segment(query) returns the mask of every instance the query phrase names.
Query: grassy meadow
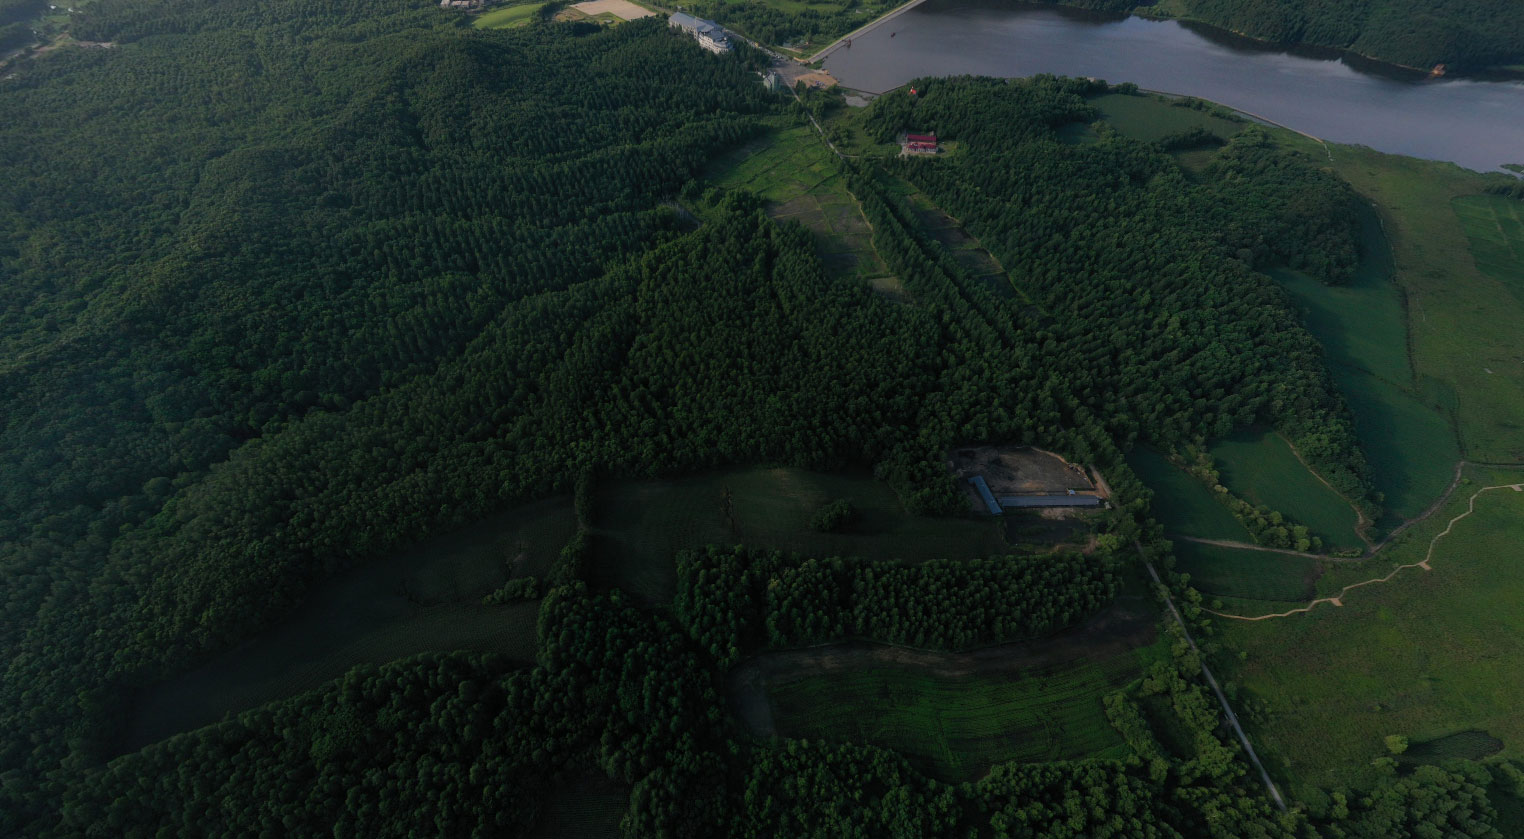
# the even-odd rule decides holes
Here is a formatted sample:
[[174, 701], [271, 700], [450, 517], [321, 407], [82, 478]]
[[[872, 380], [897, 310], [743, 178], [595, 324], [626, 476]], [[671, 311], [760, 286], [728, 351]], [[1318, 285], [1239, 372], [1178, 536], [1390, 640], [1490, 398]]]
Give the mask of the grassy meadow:
[[1163, 525], [1167, 533], [1238, 542], [1251, 542], [1252, 538], [1246, 529], [1203, 483], [1174, 465], [1156, 451], [1140, 446], [1127, 456], [1128, 463], [1141, 480], [1155, 493], [1151, 507], [1153, 516]]
[[[842, 644], [765, 654], [738, 667], [741, 677], [732, 681], [732, 702], [764, 704], [765, 733], [784, 737], [873, 744], [897, 750], [935, 777], [952, 782], [980, 777], [994, 764], [1010, 761], [1039, 762], [1090, 757], [1122, 757], [1130, 751], [1106, 718], [1102, 698], [1138, 680], [1151, 662], [1168, 656], [1166, 641], [1156, 633], [1158, 614], [1136, 580], [1127, 594], [1083, 626], [1046, 640], [984, 648], [964, 653], [941, 653], [865, 644]], [[738, 698], [737, 683], [747, 684], [746, 697]]]
[[[1370, 771], [1369, 760], [1385, 752], [1381, 739], [1390, 734], [1405, 734], [1415, 745], [1416, 758], [1432, 751], [1434, 759], [1484, 750], [1491, 737], [1502, 742], [1502, 755], [1524, 756], [1524, 717], [1518, 713], [1518, 688], [1524, 684], [1524, 546], [1524, 493], [1506, 489], [1484, 493], [1476, 499], [1476, 513], [1456, 523], [1450, 535], [1437, 541], [1430, 570], [1403, 569], [1390, 582], [1357, 588], [1344, 595], [1342, 608], [1324, 604], [1309, 613], [1257, 622], [1218, 621], [1224, 641], [1248, 656], [1231, 677], [1250, 700], [1252, 727], [1281, 775], [1297, 785], [1333, 785], [1360, 782]], [[1396, 566], [1423, 560], [1434, 537], [1463, 512], [1479, 487], [1524, 481], [1524, 471], [1470, 468], [1466, 481], [1438, 515], [1405, 532], [1375, 559], [1332, 568], [1318, 586], [1327, 593], [1354, 582], [1384, 576]]]
[[1384, 495], [1387, 526], [1418, 515], [1447, 488], [1460, 455], [1454, 428], [1443, 406], [1417, 386], [1408, 354], [1407, 314], [1399, 288], [1393, 283], [1390, 249], [1374, 214], [1363, 223], [1362, 264], [1354, 277], [1345, 284], [1330, 287], [1291, 270], [1272, 271], [1272, 276], [1288, 291], [1304, 313], [1304, 325], [1322, 344], [1333, 379], [1354, 413], [1356, 434], [1372, 468], [1375, 485]]
[[1470, 242], [1477, 269], [1509, 290], [1516, 300], [1524, 302], [1524, 201], [1492, 195], [1477, 195], [1458, 198], [1451, 202]]
[[1191, 575], [1191, 585], [1206, 595], [1208, 600], [1218, 597], [1257, 601], [1294, 602], [1311, 600], [1315, 595], [1317, 579], [1320, 573], [1318, 560], [1263, 551], [1229, 548], [1177, 540], [1174, 544], [1175, 571]]
[[1486, 231], [1473, 205], [1490, 205], [1492, 199], [1480, 196], [1487, 182], [1483, 176], [1454, 165], [1385, 154], [1363, 147], [1322, 145], [1289, 132], [1275, 132], [1280, 141], [1329, 162], [1330, 167], [1376, 205], [1392, 251], [1396, 282], [1405, 299], [1412, 361], [1424, 403], [1440, 405], [1453, 416], [1463, 457], [1475, 462], [1524, 463], [1524, 347], [1518, 339], [1520, 323], [1524, 323], [1524, 303], [1497, 274], [1518, 263], [1495, 247], [1476, 250], [1468, 229]]
[[1351, 505], [1303, 465], [1285, 439], [1274, 433], [1241, 433], [1216, 441], [1208, 450], [1219, 471], [1221, 483], [1235, 494], [1251, 503], [1281, 512], [1297, 523], [1305, 525], [1331, 549], [1364, 547], [1355, 529], [1359, 517]]
[[[913, 560], [985, 557], [1006, 551], [999, 520], [992, 518], [929, 518], [909, 516], [890, 487], [867, 476], [830, 475], [791, 468], [754, 468], [662, 481], [629, 481], [616, 483], [598, 492], [594, 555], [589, 565], [589, 577], [597, 584], [619, 587], [654, 602], [669, 601], [677, 584], [674, 557], [678, 551], [714, 544], [745, 544], [818, 556], [849, 556]], [[820, 533], [809, 524], [817, 510], [839, 497], [851, 500], [857, 519], [842, 532]], [[721, 508], [724, 490], [731, 491], [735, 516], [734, 529]]]
[[483, 607], [479, 600], [512, 577], [541, 575], [574, 531], [575, 521], [569, 498], [553, 498], [495, 515], [467, 528], [348, 571], [314, 588], [302, 605], [261, 634], [198, 667], [138, 692], [123, 731], [123, 750], [133, 750], [176, 733], [218, 721], [221, 717], [315, 688], [362, 663], [382, 663], [422, 652], [464, 649], [496, 652], [528, 662], [536, 654], [538, 602]]
[[499, 29], [523, 26], [534, 20], [538, 12], [546, 4], [542, 3], [529, 3], [498, 8], [485, 12], [477, 17], [472, 24], [475, 28], [484, 29]]
[[827, 268], [839, 276], [852, 276], [896, 297], [904, 291], [871, 245], [871, 230], [838, 170], [835, 158], [809, 124], [778, 128], [710, 163], [704, 178], [722, 188], [745, 189], [768, 200], [770, 216], [781, 221], [796, 221], [814, 232], [817, 250]]
[[1201, 110], [1170, 104], [1171, 99], [1153, 94], [1133, 95], [1110, 93], [1089, 100], [1100, 109], [1102, 118], [1126, 137], [1147, 142], [1153, 142], [1197, 128], [1203, 128], [1226, 141], [1244, 129], [1247, 124], [1226, 119]]

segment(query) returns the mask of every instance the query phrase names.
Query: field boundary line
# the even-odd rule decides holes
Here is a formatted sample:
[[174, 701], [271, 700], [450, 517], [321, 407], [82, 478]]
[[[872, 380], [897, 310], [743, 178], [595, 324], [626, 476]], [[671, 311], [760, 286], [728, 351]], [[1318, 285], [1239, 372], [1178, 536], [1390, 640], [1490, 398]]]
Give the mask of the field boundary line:
[[[1367, 537], [1367, 531], [1374, 523], [1361, 508], [1337, 489], [1319, 472], [1311, 466], [1301, 454], [1294, 442], [1284, 435], [1277, 432], [1275, 433], [1283, 440], [1301, 465], [1327, 488], [1352, 508], [1357, 513], [1357, 524], [1355, 530], [1358, 537], [1367, 547], [1368, 555], [1374, 553], [1377, 546]], [[1464, 462], [1457, 466], [1457, 476]]]
[[1138, 541], [1134, 539], [1134, 544], [1150, 576], [1163, 596], [1167, 607], [1191, 648], [1197, 655], [1203, 675], [1219, 701], [1225, 715], [1251, 762], [1258, 772], [1276, 806], [1283, 812], [1287, 812], [1287, 806], [1276, 785], [1260, 760], [1222, 690], [1209, 668], [1204, 657], [1200, 652], [1169, 591], [1163, 584], [1151, 561], [1147, 557]]
[[1424, 559], [1418, 562], [1399, 565], [1385, 576], [1347, 585], [1336, 595], [1315, 599], [1305, 606], [1285, 612], [1255, 616], [1244, 616], [1207, 609], [1209, 613], [1224, 618], [1252, 622], [1286, 617], [1310, 612], [1320, 604], [1329, 603], [1342, 608], [1342, 598], [1355, 589], [1370, 585], [1388, 582], [1404, 569], [1421, 568], [1426, 571], [1432, 571], [1431, 559], [1439, 541], [1450, 534], [1457, 523], [1475, 512], [1477, 498], [1486, 492], [1504, 489], [1524, 492], [1524, 483], [1515, 483], [1482, 487], [1470, 497], [1467, 510], [1451, 519], [1444, 530], [1432, 538]]

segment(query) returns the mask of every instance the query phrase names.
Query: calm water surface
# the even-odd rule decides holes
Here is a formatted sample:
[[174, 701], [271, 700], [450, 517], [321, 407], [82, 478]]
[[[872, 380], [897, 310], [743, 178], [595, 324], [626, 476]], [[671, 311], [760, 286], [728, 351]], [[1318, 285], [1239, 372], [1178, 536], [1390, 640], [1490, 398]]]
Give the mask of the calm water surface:
[[825, 60], [825, 67], [846, 87], [883, 93], [916, 77], [966, 74], [1017, 77], [1041, 73], [1093, 77], [1211, 99], [1330, 141], [1365, 145], [1387, 152], [1455, 162], [1472, 169], [1489, 170], [1508, 163], [1524, 163], [1524, 83], [1453, 79], [1429, 80], [1374, 66], [1357, 67], [1333, 54], [1274, 49], [1169, 21], [1105, 17], [1055, 7], [985, 0], [932, 0], [854, 39], [851, 48], [838, 49]]

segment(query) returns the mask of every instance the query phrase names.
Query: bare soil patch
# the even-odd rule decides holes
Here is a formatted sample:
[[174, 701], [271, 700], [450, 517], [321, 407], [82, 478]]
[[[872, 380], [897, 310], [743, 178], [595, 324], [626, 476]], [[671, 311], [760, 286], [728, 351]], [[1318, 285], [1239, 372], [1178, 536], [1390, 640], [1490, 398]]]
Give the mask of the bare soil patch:
[[982, 474], [994, 494], [1058, 494], [1073, 490], [1077, 492], [1094, 492], [1096, 488], [1084, 467], [1066, 461], [1058, 455], [1031, 447], [1007, 447], [985, 446], [956, 449], [950, 453], [948, 464], [950, 470], [960, 479]]
[[571, 7], [592, 17], [602, 13], [608, 13], [623, 20], [629, 21], [651, 16], [656, 13], [625, 0], [587, 0], [587, 2], [576, 3]]

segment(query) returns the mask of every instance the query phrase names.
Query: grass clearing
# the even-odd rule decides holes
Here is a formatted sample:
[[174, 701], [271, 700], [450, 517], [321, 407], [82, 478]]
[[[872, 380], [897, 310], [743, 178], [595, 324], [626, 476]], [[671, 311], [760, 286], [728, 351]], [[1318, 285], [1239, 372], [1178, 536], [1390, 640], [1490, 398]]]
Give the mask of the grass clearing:
[[1282, 513], [1297, 523], [1305, 525], [1331, 548], [1363, 548], [1364, 544], [1356, 532], [1357, 514], [1350, 504], [1303, 465], [1284, 438], [1277, 434], [1246, 432], [1216, 441], [1208, 450], [1220, 473], [1222, 484], [1235, 494], [1255, 505], [1261, 505]]
[[1316, 594], [1316, 582], [1320, 573], [1318, 561], [1308, 558], [1259, 551], [1200, 544], [1177, 540], [1173, 550], [1177, 571], [1190, 574], [1191, 585], [1209, 597], [1229, 597], [1241, 600], [1272, 601], [1310, 601]]
[[1246, 123], [1232, 121], [1201, 110], [1173, 104], [1169, 98], [1153, 94], [1133, 95], [1109, 93], [1092, 98], [1090, 102], [1100, 110], [1103, 119], [1125, 136], [1147, 142], [1153, 142], [1197, 128], [1204, 128], [1225, 141], [1245, 129]]
[[745, 189], [768, 200], [773, 219], [796, 221], [814, 232], [818, 255], [833, 275], [853, 277], [893, 296], [903, 296], [903, 287], [892, 275], [871, 244], [872, 232], [848, 189], [829, 150], [809, 125], [792, 125], [777, 128], [758, 139], [712, 161], [705, 173], [706, 179], [723, 188]]
[[[1483, 736], [1499, 739], [1503, 756], [1524, 756], [1524, 715], [1518, 714], [1518, 687], [1524, 684], [1524, 595], [1524, 493], [1504, 489], [1478, 495], [1474, 514], [1456, 523], [1450, 534], [1435, 544], [1431, 571], [1407, 569], [1386, 583], [1353, 590], [1340, 607], [1322, 606], [1307, 614], [1258, 622], [1218, 621], [1223, 638], [1248, 656], [1232, 678], [1265, 711], [1254, 726], [1257, 739], [1280, 759], [1279, 773], [1300, 785], [1356, 784], [1370, 775], [1370, 759], [1386, 752], [1381, 739], [1390, 734], [1406, 735], [1416, 744], [1434, 742], [1441, 751], [1476, 747]], [[1377, 559], [1340, 565], [1322, 588], [1384, 575], [1396, 565], [1422, 561], [1433, 538], [1461, 513], [1480, 487], [1524, 481], [1524, 471], [1470, 468], [1465, 482], [1439, 514], [1399, 536]]]
[[1245, 528], [1202, 482], [1177, 467], [1156, 451], [1140, 446], [1126, 456], [1129, 465], [1153, 492], [1152, 513], [1168, 533], [1249, 543], [1253, 540]]
[[1384, 495], [1388, 526], [1421, 513], [1449, 485], [1455, 464], [1461, 457], [1453, 426], [1440, 403], [1426, 400], [1426, 395], [1417, 387], [1409, 359], [1407, 317], [1400, 291], [1393, 282], [1389, 247], [1375, 215], [1368, 215], [1363, 221], [1362, 263], [1355, 275], [1345, 284], [1330, 287], [1296, 272], [1281, 269], [1270, 273], [1302, 308], [1304, 324], [1323, 347], [1334, 380], [1354, 414], [1356, 434], [1371, 465], [1375, 485]]
[[569, 498], [554, 498], [517, 508], [349, 571], [314, 588], [302, 605], [260, 634], [192, 670], [139, 692], [123, 734], [123, 751], [133, 750], [171, 735], [218, 721], [224, 716], [309, 690], [337, 677], [360, 663], [382, 663], [426, 651], [473, 650], [497, 652], [527, 662], [535, 657], [538, 602], [483, 607], [479, 600], [512, 577], [541, 575], [572, 534], [576, 523]]
[[1508, 289], [1516, 300], [1524, 304], [1524, 201], [1492, 195], [1478, 195], [1458, 198], [1451, 203], [1469, 240], [1475, 263], [1479, 270]]
[[[939, 558], [963, 559], [1001, 554], [1007, 550], [997, 518], [927, 518], [907, 515], [897, 495], [887, 485], [867, 477], [825, 474], [790, 468], [754, 468], [662, 481], [625, 481], [600, 490], [596, 504], [598, 512], [594, 555], [589, 565], [589, 577], [598, 585], [616, 586], [656, 603], [669, 601], [677, 585], [674, 558], [678, 551], [711, 545], [745, 544], [818, 556], [851, 556], [918, 561]], [[839, 497], [851, 500], [857, 519], [844, 532], [820, 533], [809, 522], [819, 509]], [[733, 529], [722, 508], [723, 493], [730, 490], [736, 522]]]
[[534, 20], [545, 3], [529, 3], [525, 4], [497, 8], [479, 15], [472, 23], [473, 27], [480, 29], [499, 29], [520, 27], [526, 25]]
[[899, 751], [932, 775], [952, 782], [978, 778], [996, 763], [1125, 756], [1129, 750], [1107, 720], [1102, 702], [1104, 696], [1137, 680], [1151, 663], [1168, 655], [1166, 642], [1156, 634], [1157, 613], [1136, 581], [1128, 594], [1081, 627], [1050, 639], [980, 649], [966, 653], [938, 653], [867, 644], [844, 644], [764, 654], [739, 666], [731, 681], [732, 705], [750, 706], [741, 714], [757, 734], [875, 744]]
[[1313, 160], [1324, 161], [1360, 193], [1375, 202], [1392, 249], [1396, 281], [1405, 296], [1413, 362], [1425, 404], [1439, 404], [1453, 416], [1464, 458], [1477, 462], [1524, 463], [1524, 346], [1518, 339], [1520, 323], [1524, 323], [1524, 303], [1502, 282], [1481, 267], [1489, 252], [1477, 255], [1461, 214], [1489, 182], [1484, 176], [1451, 164], [1418, 160], [1352, 146], [1322, 145], [1288, 131], [1273, 131], [1281, 143], [1305, 151]]

